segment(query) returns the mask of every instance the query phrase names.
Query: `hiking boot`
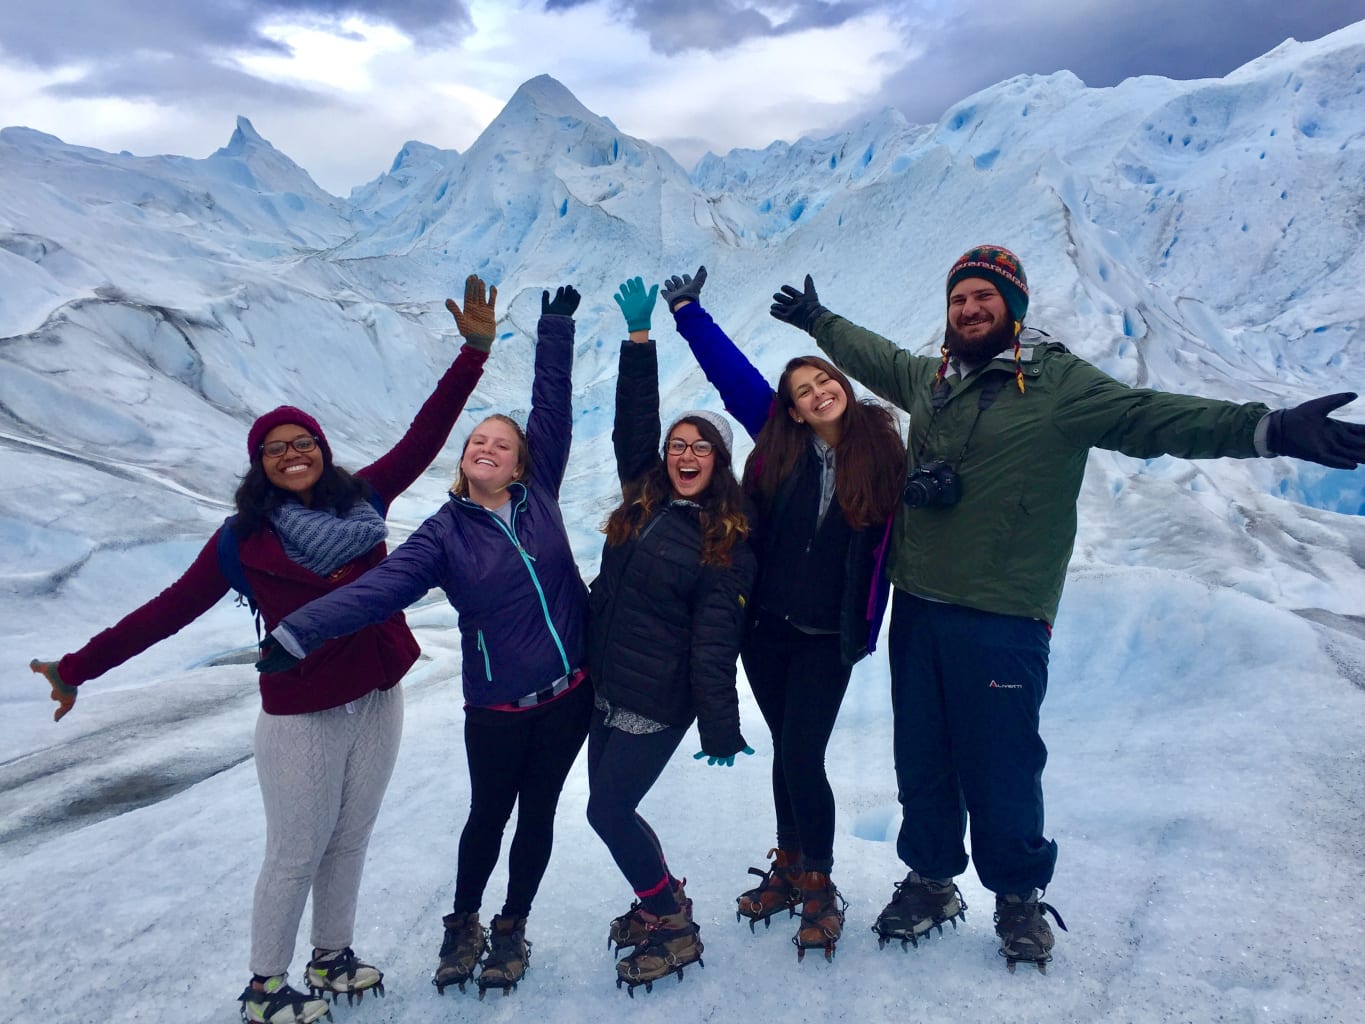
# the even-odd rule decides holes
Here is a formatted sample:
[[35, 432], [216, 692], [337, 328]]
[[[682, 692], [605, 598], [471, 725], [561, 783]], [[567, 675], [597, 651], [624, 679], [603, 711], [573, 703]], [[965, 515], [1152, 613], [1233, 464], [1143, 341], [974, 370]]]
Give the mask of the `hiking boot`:
[[441, 995], [450, 984], [457, 985], [462, 993], [485, 950], [485, 933], [478, 919], [477, 912], [447, 914], [442, 918], [445, 931], [439, 955], [439, 963], [432, 981]]
[[872, 929], [879, 936], [879, 949], [894, 939], [900, 939], [903, 949], [908, 945], [918, 946], [918, 940], [935, 927], [942, 934], [942, 923], [951, 922], [956, 930], [956, 919], [965, 919], [966, 904], [959, 889], [952, 880], [929, 879], [912, 870], [902, 882], [896, 883], [892, 899], [882, 911]]
[[827, 874], [813, 871], [804, 874], [801, 888], [802, 902], [801, 924], [792, 940], [798, 951], [798, 961], [803, 960], [806, 949], [823, 948], [827, 962], [833, 959], [836, 944], [841, 935], [847, 904]]
[[[611, 923], [609, 931], [609, 949], [614, 945], [614, 952], [618, 957], [622, 949], [634, 947], [643, 942], [648, 928], [643, 916], [646, 912], [639, 900], [633, 901], [628, 912], [614, 919]], [[686, 896], [685, 889], [686, 879], [681, 879], [674, 888], [673, 894], [681, 912], [685, 914], [688, 922], [692, 920], [692, 901]]]
[[497, 915], [492, 919], [488, 932], [489, 950], [484, 959], [477, 980], [481, 1000], [489, 988], [501, 989], [506, 997], [516, 987], [528, 968], [531, 944], [525, 940], [526, 918]]
[[785, 909], [791, 917], [802, 901], [801, 885], [800, 852], [781, 848], [773, 848], [766, 855], [773, 863], [767, 871], [752, 866], [747, 870], [762, 880], [758, 886], [743, 893], [737, 899], [737, 921], [748, 917], [752, 933], [758, 921], [764, 921], [765, 928], [771, 925], [770, 918]]
[[1046, 974], [1046, 966], [1052, 959], [1051, 951], [1055, 941], [1052, 932], [1043, 915], [1044, 911], [1051, 913], [1060, 928], [1066, 932], [1066, 926], [1055, 908], [1040, 900], [1038, 890], [1033, 890], [1027, 894], [1005, 894], [996, 896], [995, 929], [1000, 941], [999, 955], [1006, 958], [1008, 970], [1013, 974], [1017, 963], [1030, 963]]
[[241, 1020], [247, 1024], [309, 1024], [322, 1018], [332, 1019], [329, 1006], [326, 1000], [308, 997], [289, 986], [286, 982], [284, 974], [267, 978], [260, 989], [249, 983], [244, 991], [238, 998], [241, 1003]]
[[384, 996], [383, 973], [373, 966], [360, 961], [349, 946], [339, 950], [316, 951], [305, 972], [305, 981], [314, 996], [346, 994], [348, 1005], [357, 999], [363, 999], [365, 992], [372, 990], [379, 996]]
[[635, 988], [643, 984], [649, 993], [655, 981], [675, 972], [681, 980], [685, 966], [695, 962], [704, 967], [701, 957], [704, 949], [697, 925], [691, 921], [690, 913], [683, 911], [671, 915], [657, 916], [641, 908], [639, 912], [647, 927], [645, 939], [631, 954], [617, 963], [617, 987], [629, 985], [628, 993], [633, 998]]

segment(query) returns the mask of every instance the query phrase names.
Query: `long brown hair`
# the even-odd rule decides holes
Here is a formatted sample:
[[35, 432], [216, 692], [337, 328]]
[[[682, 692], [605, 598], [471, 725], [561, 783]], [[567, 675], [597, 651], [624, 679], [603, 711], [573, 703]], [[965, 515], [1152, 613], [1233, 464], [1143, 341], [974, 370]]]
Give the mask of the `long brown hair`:
[[873, 399], [856, 400], [850, 381], [837, 367], [819, 356], [809, 355], [790, 359], [778, 381], [772, 413], [760, 431], [744, 468], [743, 488], [766, 512], [777, 492], [810, 448], [811, 428], [792, 419], [791, 374], [805, 366], [825, 373], [844, 390], [847, 403], [842, 418], [842, 432], [835, 449], [835, 494], [847, 523], [856, 530], [883, 523], [894, 511], [900, 498], [905, 470], [905, 447], [891, 411]]
[[[528, 482], [531, 474], [531, 456], [526, 434], [522, 427], [511, 417], [500, 413], [493, 413], [486, 417], [466, 437], [461, 452], [460, 463], [461, 467], [473, 431], [490, 420], [496, 420], [512, 427], [518, 440], [518, 460], [521, 466], [521, 474], [515, 479], [524, 483]], [[469, 485], [460, 468], [454, 482], [448, 492], [458, 497], [469, 498]]]
[[[712, 444], [715, 463], [708, 487], [700, 497], [699, 525], [702, 537], [701, 564], [712, 566], [730, 566], [732, 548], [749, 534], [749, 525], [744, 510], [744, 492], [733, 473], [731, 455], [714, 426], [700, 417], [684, 417], [672, 425], [687, 423], [693, 425], [704, 439]], [[664, 459], [660, 457], [645, 473], [623, 485], [621, 503], [610, 515], [603, 529], [609, 546], [619, 545], [636, 536], [658, 510], [672, 500], [673, 488]]]

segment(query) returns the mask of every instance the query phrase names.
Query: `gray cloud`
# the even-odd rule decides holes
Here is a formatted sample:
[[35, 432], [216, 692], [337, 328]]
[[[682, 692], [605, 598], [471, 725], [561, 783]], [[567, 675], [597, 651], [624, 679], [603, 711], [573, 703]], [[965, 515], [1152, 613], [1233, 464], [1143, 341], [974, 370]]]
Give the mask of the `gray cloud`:
[[362, 14], [370, 19], [395, 26], [418, 40], [435, 43], [448, 41], [451, 32], [468, 30], [473, 25], [464, 0], [204, 0], [194, 3], [167, 3], [163, 0], [54, 0], [32, 4], [7, 3], [0, 6], [0, 50], [12, 59], [43, 68], [76, 62], [135, 68], [131, 55], [154, 54], [175, 57], [208, 57], [232, 51], [283, 52], [287, 49], [261, 33], [261, 25], [283, 13], [324, 22], [349, 14]]
[[[904, 5], [885, 0], [788, 0], [784, 3], [753, 4], [742, 0], [689, 0], [685, 4], [674, 0], [612, 0], [611, 5], [626, 21], [648, 35], [652, 49], [667, 55], [691, 50], [725, 51], [751, 38], [779, 36], [808, 29], [835, 27], [870, 10], [885, 8], [892, 11]], [[594, 1], [589, 0], [545, 0], [545, 10], [568, 10]], [[775, 20], [764, 12], [778, 10], [781, 16]]]
[[908, 52], [924, 51], [888, 80], [877, 105], [897, 107], [915, 123], [934, 123], [948, 107], [979, 90], [1019, 74], [1046, 74], [1069, 69], [1091, 87], [1107, 87], [1133, 76], [1154, 75], [1176, 79], [1222, 77], [1288, 39], [1311, 40], [1365, 17], [1365, 0], [1149, 0], [1136, 4], [1097, 4], [1080, 0], [1018, 0], [1012, 5], [988, 8], [973, 5], [944, 18], [942, 4], [921, 4], [902, 21]]

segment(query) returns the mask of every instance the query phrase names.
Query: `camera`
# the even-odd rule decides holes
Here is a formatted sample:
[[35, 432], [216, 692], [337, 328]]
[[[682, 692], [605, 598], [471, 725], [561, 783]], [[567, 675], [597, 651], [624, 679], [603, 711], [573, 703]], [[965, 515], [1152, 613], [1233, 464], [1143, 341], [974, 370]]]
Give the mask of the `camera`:
[[917, 466], [908, 474], [902, 495], [905, 505], [910, 508], [930, 507], [934, 506], [949, 507], [957, 504], [961, 495], [961, 481], [955, 470], [944, 459], [935, 459]]

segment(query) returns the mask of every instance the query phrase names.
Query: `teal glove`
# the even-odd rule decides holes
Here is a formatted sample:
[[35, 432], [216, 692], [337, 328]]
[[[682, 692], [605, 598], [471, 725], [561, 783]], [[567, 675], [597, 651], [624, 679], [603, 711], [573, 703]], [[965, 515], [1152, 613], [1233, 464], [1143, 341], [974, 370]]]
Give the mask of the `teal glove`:
[[646, 293], [642, 278], [638, 276], [624, 282], [614, 298], [626, 319], [628, 331], [646, 331], [650, 329], [652, 312], [658, 293], [658, 284], [653, 285]]
[[[699, 760], [706, 757], [708, 766], [716, 766], [733, 767], [736, 755], [720, 756], [708, 756], [704, 750], [693, 755], [695, 760]], [[752, 756], [755, 752], [751, 747], [745, 746], [739, 753]]]

